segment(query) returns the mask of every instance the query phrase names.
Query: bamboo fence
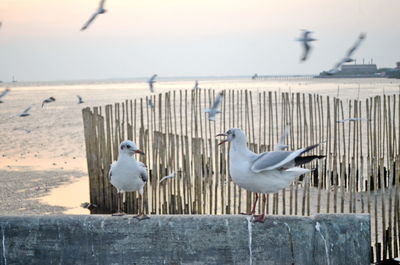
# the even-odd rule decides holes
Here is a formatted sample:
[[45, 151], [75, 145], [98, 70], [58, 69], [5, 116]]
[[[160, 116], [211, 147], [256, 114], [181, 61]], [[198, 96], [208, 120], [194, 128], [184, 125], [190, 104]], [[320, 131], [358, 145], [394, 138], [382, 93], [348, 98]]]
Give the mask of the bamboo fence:
[[[209, 121], [204, 110], [211, 105], [219, 91], [198, 89], [173, 91], [105, 106], [83, 109], [83, 113], [91, 202], [97, 206], [91, 213], [113, 213], [117, 207], [117, 193], [108, 180], [108, 173], [111, 162], [117, 159], [120, 142], [127, 139], [133, 140], [146, 155], [139, 158], [148, 166], [149, 179], [142, 197], [137, 193], [127, 193], [127, 212], [133, 214], [142, 209], [149, 214], [236, 214], [250, 211], [255, 195], [234, 185], [229, 175], [228, 145], [219, 146], [215, 135], [226, 131], [230, 128], [241, 128], [246, 132], [250, 149], [256, 152], [272, 150], [286, 127], [290, 129], [286, 142], [290, 150], [325, 141], [327, 142], [314, 150], [315, 154], [326, 155], [326, 158], [306, 165], [313, 171], [278, 193], [267, 195], [266, 210], [268, 214], [297, 215], [309, 215], [319, 213], [367, 213], [371, 214], [372, 247], [372, 262], [398, 256], [400, 248], [399, 162], [400, 142], [400, 95], [383, 95], [371, 97], [364, 101], [356, 100], [343, 101], [338, 98], [313, 94], [242, 90], [225, 90], [220, 113], [215, 121]], [[177, 176], [160, 183], [159, 179], [176, 171]], [[358, 118], [354, 121], [336, 122], [347, 118]], [[154, 107], [146, 103], [151, 99]]]

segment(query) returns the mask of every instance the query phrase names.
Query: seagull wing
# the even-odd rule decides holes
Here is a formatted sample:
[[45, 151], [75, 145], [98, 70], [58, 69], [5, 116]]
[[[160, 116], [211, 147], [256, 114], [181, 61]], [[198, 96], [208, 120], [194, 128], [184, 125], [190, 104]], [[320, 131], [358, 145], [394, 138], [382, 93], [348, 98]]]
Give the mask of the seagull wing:
[[9, 93], [10, 89], [6, 88], [8, 89], [6, 89], [0, 94], [0, 98], [4, 97], [5, 95]]
[[221, 92], [217, 97], [213, 104], [212, 108], [210, 109], [217, 110], [222, 102], [223, 98], [223, 94]]
[[137, 164], [139, 168], [140, 176], [144, 183], [146, 183], [148, 180], [148, 175], [147, 168], [145, 164], [139, 161], [137, 161]]
[[85, 30], [93, 21], [97, 16], [98, 14], [97, 10], [91, 17], [84, 25], [81, 29], [81, 31]]
[[104, 8], [105, 0], [101, 0], [100, 2], [99, 9], [103, 9]]
[[32, 107], [33, 106], [30, 106], [24, 110], [21, 114], [27, 114], [30, 110]]
[[286, 138], [287, 138], [289, 131], [290, 126], [287, 126], [284, 131], [284, 132], [280, 138], [280, 139], [277, 145], [275, 146], [274, 151], [281, 151], [282, 149], [287, 147], [288, 146], [284, 144]]
[[154, 74], [149, 80], [148, 82], [151, 83], [155, 82], [155, 78], [157, 77], [157, 74]]
[[111, 164], [108, 176], [108, 180], [111, 181], [112, 173], [113, 168], [115, 167], [117, 162], [115, 161]]
[[297, 165], [295, 159], [302, 154], [307, 152], [319, 146], [321, 144], [316, 144], [311, 146], [293, 151], [280, 151], [266, 152], [258, 155], [250, 169], [257, 174], [262, 171], [278, 169], [292, 162], [289, 166], [290, 167]]
[[172, 178], [176, 176], [176, 173], [175, 172], [167, 176], [165, 176], [162, 178], [161, 179], [159, 183], [160, 183], [169, 178]]
[[347, 51], [346, 56], [347, 57], [351, 57], [351, 56], [358, 48], [362, 42], [365, 38], [365, 34], [363, 33], [361, 33], [359, 37], [353, 46]]
[[307, 60], [308, 55], [311, 48], [311, 47], [306, 40], [305, 42], [304, 40], [303, 45], [303, 55], [301, 59], [301, 61], [303, 61]]

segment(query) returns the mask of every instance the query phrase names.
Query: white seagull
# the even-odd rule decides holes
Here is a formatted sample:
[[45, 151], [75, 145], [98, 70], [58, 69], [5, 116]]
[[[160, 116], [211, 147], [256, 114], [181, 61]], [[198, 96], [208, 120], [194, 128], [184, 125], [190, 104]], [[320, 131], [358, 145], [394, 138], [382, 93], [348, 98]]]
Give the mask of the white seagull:
[[57, 100], [53, 97], [50, 97], [42, 101], [42, 109], [44, 105], [44, 104], [49, 103], [56, 101]]
[[289, 125], [284, 129], [284, 133], [281, 136], [279, 141], [277, 145], [275, 146], [274, 151], [281, 151], [287, 148], [289, 148], [287, 147], [289, 146], [284, 144], [286, 138], [287, 138], [289, 131], [290, 125]]
[[338, 72], [340, 67], [345, 63], [352, 62], [355, 60], [351, 57], [356, 50], [358, 49], [362, 42], [366, 37], [366, 34], [364, 33], [360, 33], [360, 34], [354, 45], [349, 49], [345, 55], [345, 57], [341, 59], [338, 63], [335, 64], [333, 68], [326, 72], [326, 74], [330, 75], [334, 74]]
[[199, 84], [198, 80], [195, 80], [195, 84], [193, 88], [194, 90], [199, 89]]
[[216, 114], [221, 113], [221, 110], [220, 112], [219, 108], [222, 102], [223, 98], [224, 97], [223, 92], [220, 92], [213, 104], [211, 108], [209, 109], [204, 110], [204, 112], [208, 113], [208, 120], [213, 121], [215, 121]]
[[149, 99], [148, 97], [147, 102], [147, 106], [151, 107], [149, 108], [154, 108], [155, 106], [155, 105], [150, 97]]
[[302, 43], [303, 49], [303, 54], [301, 58], [301, 61], [306, 61], [308, 57], [308, 55], [311, 49], [311, 47], [309, 43], [313, 41], [316, 41], [316, 39], [310, 37], [310, 34], [313, 32], [306, 30], [302, 30], [303, 32], [301, 37], [297, 39], [296, 40]]
[[[126, 198], [125, 193], [130, 192], [138, 191], [142, 196], [143, 192], [143, 188], [148, 179], [148, 175], [146, 166], [141, 162], [136, 160], [133, 156], [135, 153], [144, 154], [132, 141], [126, 140], [121, 143], [119, 153], [118, 160], [113, 162], [110, 169], [109, 174], [109, 179], [111, 184], [117, 189], [118, 195], [118, 209], [117, 213], [113, 214], [118, 216], [126, 214], [120, 209], [120, 198], [119, 194], [122, 193], [123, 195], [123, 203], [125, 207]], [[134, 218], [141, 220], [144, 219], [149, 219], [143, 212]]]
[[78, 104], [80, 104], [84, 103], [83, 98], [79, 95], [77, 95], [78, 100]]
[[160, 183], [169, 178], [173, 178], [176, 177], [176, 172], [173, 172], [173, 173], [167, 176], [165, 176], [162, 178], [161, 179], [159, 182]]
[[10, 92], [10, 90], [11, 89], [7, 88], [2, 92], [0, 93], [0, 103], [4, 103], [3, 102], [1, 99], [2, 98]]
[[31, 115], [27, 112], [29, 112], [32, 107], [33, 106], [29, 106], [29, 107], [25, 109], [22, 113], [19, 114], [20, 117], [25, 117]]
[[81, 29], [81, 31], [82, 31], [88, 28], [88, 27], [93, 21], [97, 16], [97, 15], [102, 14], [106, 12], [106, 8], [105, 10], [104, 7], [105, 0], [101, 0], [100, 3], [100, 4], [98, 8], [95, 12], [90, 18], [83, 26]]
[[148, 82], [150, 91], [153, 93], [154, 91], [154, 83], [156, 82], [155, 79], [157, 78], [157, 74], [155, 74], [146, 82]]
[[366, 121], [370, 121], [366, 118], [347, 118], [342, 120], [338, 120], [335, 122], [339, 123], [343, 123], [348, 121], [351, 122], [364, 120]]
[[308, 147], [292, 151], [274, 151], [257, 154], [249, 150], [247, 146], [247, 138], [243, 131], [237, 128], [229, 129], [226, 133], [219, 134], [216, 136], [225, 136], [228, 138], [220, 143], [230, 142], [230, 149], [229, 153], [230, 165], [229, 171], [233, 181], [242, 188], [256, 193], [256, 197], [250, 214], [254, 216], [254, 221], [263, 222], [265, 218], [265, 211], [260, 215], [254, 215], [259, 192], [263, 194], [263, 199], [265, 202], [265, 193], [274, 193], [286, 187], [297, 177], [298, 177], [310, 171], [307, 169], [298, 167], [315, 159], [319, 159], [325, 157], [320, 155], [302, 156], [301, 155], [319, 146], [321, 144], [316, 144]]

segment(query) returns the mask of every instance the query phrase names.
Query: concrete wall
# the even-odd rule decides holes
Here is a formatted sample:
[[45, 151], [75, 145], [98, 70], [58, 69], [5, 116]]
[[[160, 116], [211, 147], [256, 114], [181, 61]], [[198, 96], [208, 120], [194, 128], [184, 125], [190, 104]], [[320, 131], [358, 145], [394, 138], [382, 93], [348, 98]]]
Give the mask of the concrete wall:
[[368, 215], [318, 215], [314, 217], [268, 216], [265, 223], [250, 223], [248, 216], [153, 216], [148, 220], [138, 221], [131, 216], [117, 217], [99, 215], [83, 216], [36, 216], [14, 217], [4, 216], [0, 217], [0, 265], [29, 264], [140, 264], [247, 264], [278, 265], [293, 264], [300, 265], [369, 264], [370, 250], [370, 224]]

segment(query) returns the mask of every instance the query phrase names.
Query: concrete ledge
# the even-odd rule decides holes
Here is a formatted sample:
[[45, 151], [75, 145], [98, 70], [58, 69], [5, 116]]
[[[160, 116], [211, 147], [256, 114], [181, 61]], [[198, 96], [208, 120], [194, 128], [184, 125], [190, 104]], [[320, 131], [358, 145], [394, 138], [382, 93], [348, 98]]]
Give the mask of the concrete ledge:
[[255, 264], [270, 265], [300, 264], [309, 265], [315, 264], [328, 265], [358, 264], [363, 265], [370, 264], [370, 224], [368, 215], [334, 214], [336, 215], [319, 215], [312, 217], [278, 216], [268, 216], [265, 223], [250, 223], [248, 217], [227, 215], [221, 216], [203, 216], [199, 215], [183, 216], [151, 216], [150, 220], [138, 221], [131, 216], [117, 217], [99, 215], [81, 216], [0, 216], [0, 234], [1, 240], [0, 265], [19, 264], [135, 264], [139, 265], [150, 264]]

